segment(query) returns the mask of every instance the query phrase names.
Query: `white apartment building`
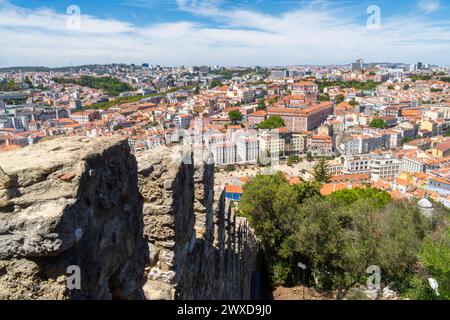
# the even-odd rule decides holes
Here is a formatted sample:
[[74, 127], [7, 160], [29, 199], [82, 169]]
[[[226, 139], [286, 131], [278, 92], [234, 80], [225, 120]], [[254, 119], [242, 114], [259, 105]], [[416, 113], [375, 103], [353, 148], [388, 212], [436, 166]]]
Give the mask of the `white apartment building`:
[[241, 98], [242, 103], [246, 104], [249, 103], [253, 102], [255, 97], [255, 92], [252, 90], [245, 89], [241, 89], [237, 91], [237, 95], [240, 100]]
[[340, 161], [343, 165], [342, 172], [344, 174], [368, 173], [370, 173], [372, 167], [373, 155], [369, 154], [364, 155], [348, 155], [340, 157]]
[[379, 149], [381, 149], [385, 147], [385, 136], [380, 134], [374, 133], [370, 134], [366, 134], [362, 135], [359, 137], [360, 143], [360, 152], [358, 153], [364, 154], [369, 153], [374, 150]]
[[[340, 157], [338, 162], [342, 164], [342, 174], [354, 174], [367, 173], [371, 175], [371, 179], [375, 181], [382, 179], [393, 179], [397, 177], [402, 169], [402, 162], [388, 153], [384, 153], [382, 154], [347, 155]], [[338, 168], [337, 164], [335, 168]]]
[[232, 142], [230, 141], [232, 141], [230, 136], [227, 136], [227, 134], [218, 132], [213, 132], [215, 133], [209, 133], [205, 134], [204, 139], [204, 143], [207, 148], [211, 145], [218, 143]]
[[347, 155], [352, 155], [359, 154], [361, 149], [360, 145], [361, 143], [360, 138], [359, 140], [358, 135], [352, 135], [351, 137], [347, 137], [342, 143], [340, 146]]
[[191, 114], [183, 114], [176, 116], [174, 119], [174, 124], [179, 127], [183, 129], [188, 129], [190, 126], [191, 120], [193, 119], [193, 115]]
[[377, 181], [381, 179], [395, 179], [399, 174], [402, 166], [402, 162], [388, 154], [387, 155], [383, 155], [376, 159], [372, 161], [371, 168], [372, 166], [371, 178], [373, 181]]
[[284, 155], [285, 151], [285, 139], [278, 137], [274, 137], [269, 134], [268, 135], [264, 135], [259, 138], [259, 147], [261, 151], [261, 152], [265, 152], [270, 154], [271, 156], [278, 155]]
[[238, 137], [236, 141], [237, 163], [245, 163], [256, 164], [259, 154], [259, 142], [257, 137], [248, 137]]
[[338, 175], [342, 173], [343, 165], [340, 161], [332, 160], [331, 160], [327, 162], [329, 167], [330, 173], [333, 175]]
[[405, 156], [404, 158], [403, 156], [403, 161], [402, 170], [408, 172], [412, 173], [421, 172], [425, 172], [426, 170], [426, 162], [428, 159], [413, 157], [409, 156]]
[[365, 154], [369, 153], [374, 150], [384, 148], [386, 145], [386, 136], [376, 133], [367, 133], [363, 134], [356, 134], [346, 138], [340, 145], [343, 149], [344, 153], [348, 155]]
[[298, 155], [304, 153], [306, 149], [307, 141], [307, 135], [305, 134], [292, 134], [291, 145], [291, 154], [296, 155]]
[[209, 151], [211, 152], [215, 165], [222, 165], [235, 164], [236, 162], [236, 146], [234, 143], [230, 142], [225, 142], [227, 143], [216, 143], [209, 145]]
[[389, 148], [398, 148], [401, 144], [403, 140], [403, 138], [402, 131], [398, 130], [387, 130], [385, 134], [386, 136], [386, 147]]

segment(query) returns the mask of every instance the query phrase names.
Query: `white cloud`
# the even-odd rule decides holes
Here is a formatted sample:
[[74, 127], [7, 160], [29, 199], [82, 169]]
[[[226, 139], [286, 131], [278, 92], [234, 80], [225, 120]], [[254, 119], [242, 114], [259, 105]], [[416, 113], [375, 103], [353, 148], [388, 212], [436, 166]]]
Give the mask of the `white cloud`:
[[431, 13], [437, 10], [440, 6], [440, 1], [436, 0], [418, 0], [417, 6], [418, 4], [418, 6], [421, 11], [427, 14]]
[[432, 63], [450, 64], [450, 23], [446, 21], [429, 21], [424, 17], [400, 17], [382, 20], [382, 30], [368, 30], [364, 24], [355, 23], [349, 12], [333, 10], [316, 4], [278, 15], [271, 15], [249, 10], [239, 9], [218, 10], [219, 1], [189, 0], [178, 0], [181, 9], [217, 20], [219, 26], [213, 27], [190, 21], [156, 24], [140, 27], [127, 22], [82, 15], [81, 30], [69, 30], [66, 26], [67, 17], [50, 9], [30, 10], [11, 5], [0, 0], [0, 38], [4, 44], [0, 52], [0, 65], [37, 65], [60, 66], [70, 64], [129, 62], [145, 62], [169, 65], [220, 64], [227, 65], [267, 65], [347, 63], [356, 58], [363, 57], [371, 61], [397, 61], [414, 62], [420, 60]]

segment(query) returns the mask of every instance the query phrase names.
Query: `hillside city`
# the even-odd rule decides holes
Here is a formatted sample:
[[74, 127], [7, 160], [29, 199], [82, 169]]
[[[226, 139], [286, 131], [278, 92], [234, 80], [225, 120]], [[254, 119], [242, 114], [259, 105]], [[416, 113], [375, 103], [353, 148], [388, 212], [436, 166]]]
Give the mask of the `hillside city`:
[[0, 151], [7, 151], [63, 136], [125, 136], [133, 152], [151, 150], [162, 145], [192, 148], [205, 159], [214, 160], [219, 182], [226, 188], [227, 198], [239, 202], [245, 182], [268, 166], [283, 172], [292, 184], [313, 180], [316, 160], [325, 158], [331, 175], [319, 190], [324, 196], [340, 190], [369, 186], [389, 192], [394, 199], [413, 198], [430, 198], [450, 208], [450, 68], [419, 62], [415, 65], [386, 63], [367, 63], [360, 59], [347, 65], [335, 66], [253, 67], [224, 68], [220, 66], [168, 67], [147, 64], [137, 65], [131, 64], [93, 65], [52, 69], [41, 67], [19, 67], [0, 70]]

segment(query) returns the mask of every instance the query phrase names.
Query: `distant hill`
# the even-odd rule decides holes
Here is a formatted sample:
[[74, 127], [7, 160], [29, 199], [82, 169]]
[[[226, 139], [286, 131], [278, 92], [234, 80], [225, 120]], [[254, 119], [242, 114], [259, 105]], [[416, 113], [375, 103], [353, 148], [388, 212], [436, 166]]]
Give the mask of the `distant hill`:
[[22, 66], [8, 67], [0, 68], [0, 72], [20, 72], [18, 71], [27, 72], [47, 72], [51, 71], [58, 72], [64, 72], [69, 71], [72, 69], [76, 70], [90, 68], [88, 69], [93, 69], [98, 67], [101, 65], [83, 65], [79, 66], [67, 67], [62, 67], [52, 68], [40, 66]]
[[18, 66], [20, 67], [10, 67], [0, 68], [0, 72], [16, 72], [20, 71], [31, 72], [47, 72], [51, 70], [50, 68], [44, 67], [24, 67]]

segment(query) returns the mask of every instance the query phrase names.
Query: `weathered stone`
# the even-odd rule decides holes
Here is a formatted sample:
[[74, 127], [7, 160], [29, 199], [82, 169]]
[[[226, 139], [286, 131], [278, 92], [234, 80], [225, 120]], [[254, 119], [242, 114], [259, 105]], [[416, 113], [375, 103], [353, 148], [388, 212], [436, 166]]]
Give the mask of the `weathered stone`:
[[[189, 161], [181, 162], [181, 154], [174, 154], [172, 149], [165, 147], [137, 154], [139, 170], [139, 187], [144, 200], [144, 214], [145, 234], [149, 244], [151, 261], [147, 273], [147, 281], [144, 286], [146, 299], [250, 299], [251, 275], [255, 268], [257, 247], [253, 233], [248, 228], [245, 219], [238, 220], [234, 218], [233, 208], [225, 200], [222, 190], [218, 190], [216, 198], [214, 187], [214, 167], [201, 162], [195, 166]], [[241, 239], [238, 246], [230, 239]]]
[[144, 286], [144, 288], [143, 288], [146, 299], [151, 300], [173, 300], [175, 297], [175, 290], [172, 285], [167, 284], [156, 281], [149, 280]]
[[[223, 190], [214, 188], [214, 167], [200, 162], [194, 166], [187, 153], [174, 153], [172, 149], [163, 147], [136, 155], [139, 161], [131, 154], [126, 141], [111, 137], [95, 139], [65, 138], [47, 142], [0, 155], [0, 280], [0, 299], [140, 299], [250, 299], [251, 276], [255, 268], [257, 246], [255, 238], [245, 219], [236, 217], [233, 206], [225, 199]], [[81, 290], [69, 290], [66, 286], [67, 268], [74, 265], [81, 268]]]
[[397, 299], [398, 297], [397, 293], [388, 287], [385, 287], [382, 291], [382, 299], [391, 300]]
[[[139, 193], [137, 179], [137, 164], [126, 141], [114, 138], [86, 140], [75, 138], [64, 138], [38, 144], [22, 149], [0, 154], [0, 190], [7, 190], [7, 206], [3, 208], [5, 196], [0, 196], [0, 299], [100, 299], [121, 298], [125, 299], [144, 298], [142, 287], [145, 266], [148, 262], [148, 247], [143, 238], [142, 202]], [[68, 266], [77, 265], [81, 271], [81, 290], [68, 290], [64, 281]]]
[[60, 177], [61, 180], [65, 182], [71, 182], [76, 176], [76, 174], [72, 173], [67, 173], [61, 176]]

